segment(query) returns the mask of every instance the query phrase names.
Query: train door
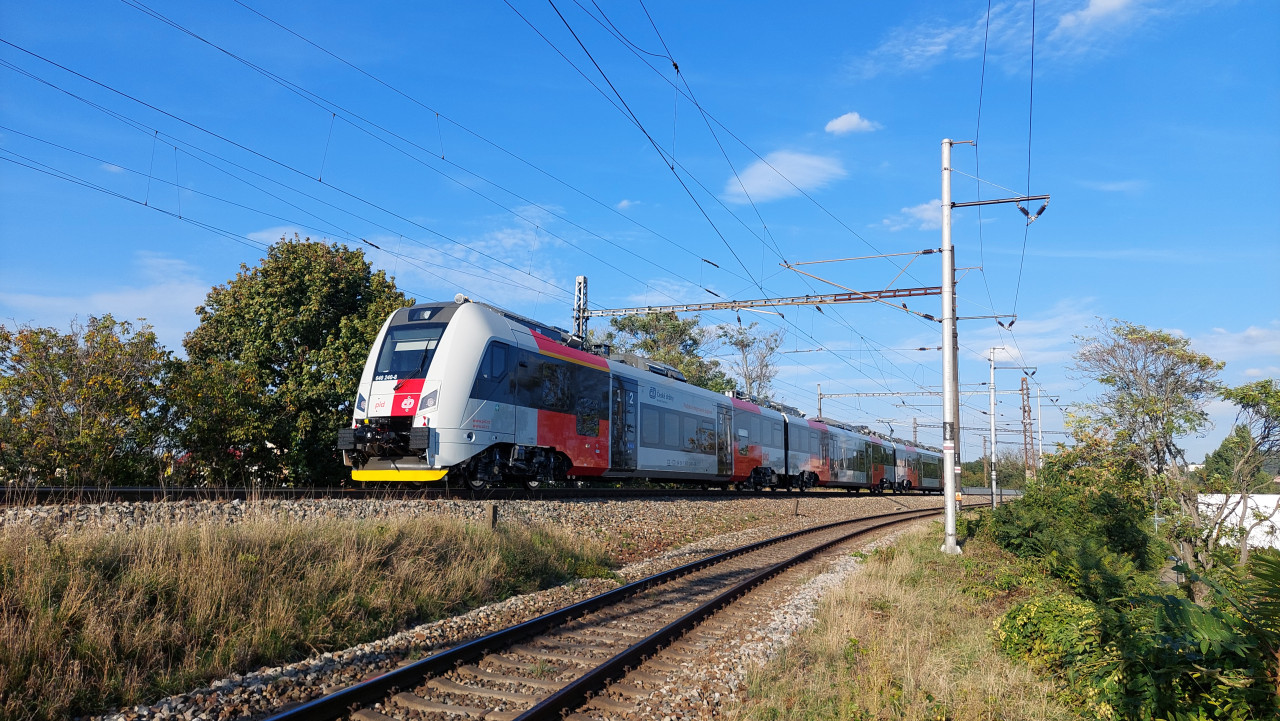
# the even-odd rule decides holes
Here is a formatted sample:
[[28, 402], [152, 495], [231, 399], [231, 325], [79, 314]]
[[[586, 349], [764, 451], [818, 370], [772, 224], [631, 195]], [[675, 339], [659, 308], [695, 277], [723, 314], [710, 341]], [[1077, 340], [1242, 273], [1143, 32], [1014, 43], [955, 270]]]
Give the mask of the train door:
[[717, 475], [724, 476], [729, 476], [733, 474], [733, 420], [731, 407], [720, 405], [717, 409], [717, 440], [716, 444], [717, 454]]
[[634, 471], [636, 467], [636, 438], [638, 422], [638, 401], [636, 381], [614, 375], [613, 380], [612, 396], [611, 443], [610, 468], [615, 471]]
[[822, 483], [830, 482], [833, 477], [831, 470], [831, 460], [832, 456], [830, 444], [830, 433], [821, 430], [818, 434], [817, 448], [820, 458], [818, 467], [819, 479]]

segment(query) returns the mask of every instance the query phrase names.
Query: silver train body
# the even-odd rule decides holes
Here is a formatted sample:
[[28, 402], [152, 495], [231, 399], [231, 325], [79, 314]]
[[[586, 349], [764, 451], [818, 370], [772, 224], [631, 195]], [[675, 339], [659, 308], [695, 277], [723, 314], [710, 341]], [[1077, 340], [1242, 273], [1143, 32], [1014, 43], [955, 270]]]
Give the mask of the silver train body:
[[338, 446], [356, 482], [425, 482], [445, 480], [474, 488], [503, 483], [539, 484], [572, 479], [648, 479], [755, 488], [803, 489], [822, 486], [877, 490], [941, 490], [941, 453], [833, 421], [806, 419], [797, 409], [716, 393], [688, 384], [674, 368], [633, 356], [588, 353], [566, 332], [482, 303], [463, 301], [395, 310], [380, 330], [362, 373], [351, 427], [339, 431]]

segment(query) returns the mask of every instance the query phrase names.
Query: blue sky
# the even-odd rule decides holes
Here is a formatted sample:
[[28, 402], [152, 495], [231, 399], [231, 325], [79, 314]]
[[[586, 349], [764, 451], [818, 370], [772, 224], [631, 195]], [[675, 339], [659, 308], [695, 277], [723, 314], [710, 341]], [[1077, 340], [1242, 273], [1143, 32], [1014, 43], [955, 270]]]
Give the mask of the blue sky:
[[[1045, 0], [1035, 5], [1032, 84], [1032, 3], [982, 2], [826, 3], [502, 2], [426, 4], [324, 2], [98, 0], [5, 5], [0, 11], [0, 303], [0, 319], [61, 327], [93, 313], [147, 319], [176, 350], [207, 290], [263, 256], [265, 245], [293, 233], [361, 246], [420, 301], [466, 294], [568, 327], [575, 275], [588, 275], [594, 308], [837, 291], [781, 267], [779, 263], [912, 252], [939, 246], [940, 139], [980, 140], [955, 149], [955, 199], [984, 197], [1050, 193], [1052, 205], [1029, 229], [1012, 205], [956, 211], [960, 315], [1018, 314], [1012, 334], [983, 319], [961, 323], [961, 382], [985, 382], [987, 348], [1003, 345], [1002, 364], [1038, 366], [1034, 382], [1063, 406], [1087, 399], [1091, 389], [1068, 370], [1074, 340], [1100, 316], [1184, 333], [1196, 348], [1228, 362], [1223, 379], [1233, 384], [1280, 375], [1280, 218], [1280, 4], [1264, 1]], [[912, 391], [940, 384], [940, 353], [904, 349], [939, 345], [939, 325], [881, 304], [861, 304], [741, 316], [788, 335], [777, 388], [782, 399], [813, 412], [817, 382], [826, 393]], [[857, 290], [939, 285], [938, 255], [901, 255], [805, 268]], [[936, 399], [825, 400], [826, 414], [910, 434], [911, 418], [936, 424]], [[1186, 444], [1197, 460], [1229, 430], [1231, 409], [1214, 404], [1216, 431]], [[965, 398], [964, 426], [987, 427], [986, 396]], [[1019, 425], [1016, 397], [1004, 396], [1000, 424]], [[913, 310], [938, 315], [936, 296], [907, 303]], [[1044, 429], [1061, 429], [1061, 413], [1044, 404]], [[964, 434], [964, 458], [980, 452], [977, 433]], [[737, 323], [733, 312], [705, 314], [704, 323]], [[1016, 388], [1018, 371], [1000, 371], [998, 386]]]

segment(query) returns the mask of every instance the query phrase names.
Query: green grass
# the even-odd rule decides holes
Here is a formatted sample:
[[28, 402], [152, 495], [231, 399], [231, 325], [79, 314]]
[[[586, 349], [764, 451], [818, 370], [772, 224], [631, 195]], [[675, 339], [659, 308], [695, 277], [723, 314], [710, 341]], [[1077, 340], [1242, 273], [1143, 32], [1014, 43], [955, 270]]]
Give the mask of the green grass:
[[987, 541], [970, 539], [960, 557], [942, 555], [940, 526], [933, 524], [904, 534], [896, 543], [867, 555], [866, 565], [839, 589], [827, 595], [820, 605], [816, 624], [802, 634], [778, 658], [751, 676], [746, 701], [728, 710], [727, 718], [757, 721], [803, 719], [807, 721], [893, 719], [918, 721], [1001, 720], [1053, 721], [1077, 717], [1058, 700], [1055, 686], [1006, 658], [996, 646], [992, 625], [1015, 600], [1047, 582]]
[[49, 541], [29, 529], [0, 528], [0, 719], [56, 719], [142, 703], [190, 690], [218, 678], [380, 638], [414, 624], [442, 618], [508, 596], [547, 587], [577, 577], [613, 577], [611, 562], [603, 548], [553, 529], [502, 523], [497, 530], [445, 519], [404, 518], [387, 520], [294, 522], [262, 519], [227, 527], [183, 525], [124, 533], [86, 532]]

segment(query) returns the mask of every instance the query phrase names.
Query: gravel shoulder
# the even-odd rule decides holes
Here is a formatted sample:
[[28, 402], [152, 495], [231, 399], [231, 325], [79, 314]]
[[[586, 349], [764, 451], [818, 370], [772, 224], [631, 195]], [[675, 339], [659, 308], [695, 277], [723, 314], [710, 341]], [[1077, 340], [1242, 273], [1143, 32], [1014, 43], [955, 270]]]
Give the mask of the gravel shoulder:
[[[637, 499], [609, 501], [497, 501], [500, 523], [552, 524], [607, 544], [621, 565], [616, 574], [627, 582], [715, 553], [786, 532], [837, 520], [897, 510], [940, 506], [939, 497], [901, 496], [876, 497], [810, 493], [749, 496], [726, 495], [726, 499]], [[266, 667], [217, 681], [204, 688], [96, 718], [117, 721], [140, 719], [211, 719], [258, 718], [389, 670], [408, 662], [614, 588], [618, 580], [587, 579], [501, 601], [454, 617], [408, 629], [384, 639], [286, 665]], [[0, 526], [23, 523], [52, 538], [93, 528], [122, 532], [154, 524], [233, 524], [247, 519], [277, 518], [303, 521], [436, 514], [482, 522], [487, 516], [489, 502], [449, 500], [412, 501], [328, 500], [147, 503], [15, 508], [0, 510]], [[738, 639], [708, 666], [728, 671], [711, 675], [695, 670], [688, 679], [671, 681], [671, 703], [654, 701], [655, 719], [678, 707], [712, 715], [719, 704], [696, 706], [682, 690], [693, 690], [697, 699], [730, 698], [740, 688], [744, 665], [769, 657], [811, 614], [822, 588], [837, 581], [829, 580], [815, 590], [791, 589], [792, 601], [779, 596], [762, 606], [762, 614], [772, 606], [783, 617], [763, 616], [742, 628]], [[857, 567], [845, 552], [837, 573], [847, 575]]]

